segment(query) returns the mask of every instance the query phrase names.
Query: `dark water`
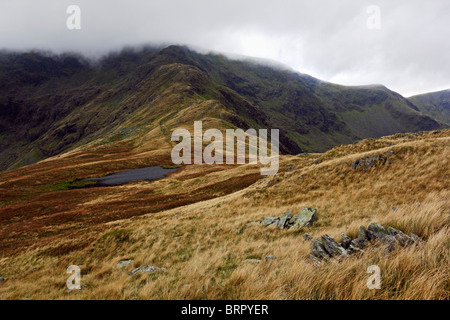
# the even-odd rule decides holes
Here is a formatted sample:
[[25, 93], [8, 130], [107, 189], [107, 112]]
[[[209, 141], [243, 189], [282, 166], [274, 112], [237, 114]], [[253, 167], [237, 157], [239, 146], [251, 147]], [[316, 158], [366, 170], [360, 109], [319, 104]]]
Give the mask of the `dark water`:
[[96, 185], [92, 185], [89, 187], [108, 186], [113, 186], [122, 185], [130, 182], [143, 180], [150, 181], [162, 178], [168, 173], [176, 171], [179, 168], [170, 169], [166, 169], [162, 167], [158, 166], [153, 166], [144, 168], [128, 170], [112, 174], [102, 177], [87, 178], [78, 181], [84, 182], [89, 181], [97, 181]]

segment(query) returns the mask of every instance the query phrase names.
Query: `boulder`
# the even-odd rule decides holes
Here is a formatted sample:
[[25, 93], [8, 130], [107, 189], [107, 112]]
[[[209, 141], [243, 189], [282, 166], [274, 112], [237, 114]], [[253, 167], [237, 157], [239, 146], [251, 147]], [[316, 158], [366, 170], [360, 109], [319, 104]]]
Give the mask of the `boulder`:
[[385, 253], [389, 253], [397, 247], [405, 247], [422, 242], [422, 239], [416, 235], [411, 233], [409, 236], [405, 234], [401, 231], [391, 227], [386, 230], [380, 223], [371, 223], [366, 231], [365, 226], [360, 226], [360, 230], [357, 238], [352, 239], [344, 233], [341, 234], [342, 238], [342, 244], [337, 243], [332, 237], [325, 235], [318, 239], [313, 241], [311, 245], [311, 252], [310, 256], [314, 261], [316, 265], [318, 260], [326, 260], [333, 258], [346, 256], [357, 253], [362, 253], [364, 248], [371, 242], [376, 242], [384, 246]]
[[291, 210], [289, 209], [282, 218], [278, 221], [277, 225], [280, 229], [284, 229], [287, 228], [289, 222], [291, 218]]
[[305, 226], [311, 226], [317, 219], [317, 210], [310, 208], [303, 208], [298, 215], [292, 216], [291, 214], [291, 210], [287, 210], [283, 217], [279, 218], [280, 217], [266, 217], [263, 221], [259, 222], [252, 222], [247, 224], [247, 226], [255, 225], [256, 224], [260, 224], [264, 226], [270, 226], [277, 227], [281, 229], [291, 229], [296, 230], [301, 228]]
[[328, 260], [330, 257], [327, 251], [325, 250], [323, 245], [322, 244], [321, 239], [316, 239], [318, 240], [314, 240], [311, 245], [311, 254], [310, 256], [317, 259], [323, 259]]
[[357, 169], [363, 166], [364, 170], [375, 167], [385, 165], [389, 156], [393, 155], [393, 152], [389, 152], [382, 155], [378, 153], [378, 154], [371, 156], [366, 156], [365, 158], [361, 158], [357, 159], [350, 164], [351, 168], [353, 169]]
[[363, 249], [367, 244], [369, 239], [368, 239], [365, 227], [364, 226], [360, 226], [360, 229], [359, 234], [357, 238], [352, 240], [350, 245], [357, 249]]
[[336, 242], [333, 238], [328, 235], [325, 235], [320, 238], [312, 242], [312, 255], [318, 258], [327, 259], [340, 256], [349, 256], [346, 250]]
[[266, 217], [261, 223], [262, 225], [267, 226], [274, 224], [277, 224], [280, 218], [270, 217]]
[[348, 249], [350, 247], [352, 239], [345, 234], [346, 233], [341, 233], [342, 241], [342, 246], [344, 249]]
[[290, 222], [292, 226], [291, 225], [291, 229], [296, 230], [301, 229], [299, 228], [310, 226], [316, 221], [317, 221], [317, 211], [316, 209], [308, 208], [303, 208], [300, 213], [292, 218]]

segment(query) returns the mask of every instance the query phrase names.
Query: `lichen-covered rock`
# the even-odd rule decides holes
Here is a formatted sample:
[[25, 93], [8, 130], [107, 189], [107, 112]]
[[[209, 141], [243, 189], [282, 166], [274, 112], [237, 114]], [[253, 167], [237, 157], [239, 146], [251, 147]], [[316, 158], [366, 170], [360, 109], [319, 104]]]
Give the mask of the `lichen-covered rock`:
[[387, 155], [393, 155], [389, 153], [383, 155], [377, 154], [373, 156], [367, 156], [364, 158], [360, 158], [351, 163], [351, 168], [356, 169], [363, 167], [365, 170], [371, 168], [378, 166], [384, 165], [385, 164], [387, 160]]
[[350, 247], [352, 239], [345, 234], [346, 233], [341, 233], [342, 241], [342, 246], [344, 249], [348, 249]]
[[314, 240], [311, 245], [311, 255], [316, 258], [328, 260], [330, 257], [327, 251], [325, 250], [323, 245], [322, 244], [321, 239], [316, 239], [318, 240]]
[[395, 236], [400, 233], [402, 233], [401, 231], [392, 227], [388, 227], [387, 232], [389, 234], [393, 236]]
[[341, 246], [331, 237], [327, 235], [323, 235], [325, 236], [322, 236], [322, 242], [326, 251], [333, 257], [343, 255], [348, 255], [347, 251]]
[[381, 242], [385, 247], [386, 252], [390, 252], [393, 251], [398, 243], [396, 238], [395, 237], [390, 235], [387, 235], [380, 239]]
[[291, 215], [291, 209], [287, 210], [283, 217], [279, 218], [280, 217], [267, 217], [261, 222], [248, 223], [247, 226], [250, 226], [256, 224], [260, 224], [264, 226], [270, 226], [277, 227], [281, 229], [288, 229], [292, 228], [294, 230], [300, 229], [302, 227], [307, 226], [311, 226], [317, 219], [317, 210], [310, 208], [303, 208], [299, 214], [294, 216]]
[[327, 259], [344, 255], [345, 256], [349, 256], [346, 250], [336, 242], [333, 238], [328, 235], [325, 235], [318, 239], [313, 241], [311, 246], [312, 248], [312, 255], [318, 258]]
[[274, 224], [277, 224], [279, 220], [279, 218], [271, 217], [266, 217], [261, 223], [262, 225], [267, 226]]
[[395, 237], [396, 241], [399, 245], [403, 247], [408, 246], [414, 243], [414, 242], [410, 237], [399, 230], [395, 229], [396, 228], [389, 227], [387, 231], [389, 235]]
[[376, 234], [380, 234], [387, 235], [387, 232], [384, 227], [380, 224], [375, 222], [370, 224], [367, 230], [372, 232]]
[[289, 209], [282, 218], [278, 221], [277, 225], [280, 229], [284, 229], [287, 228], [288, 223], [291, 218], [291, 210]]
[[311, 252], [310, 256], [317, 266], [317, 261], [346, 256], [357, 253], [362, 253], [364, 248], [368, 245], [369, 242], [375, 242], [382, 245], [386, 253], [393, 251], [396, 247], [405, 247], [414, 244], [418, 244], [423, 241], [416, 235], [411, 233], [409, 236], [405, 234], [401, 231], [391, 227], [386, 230], [380, 223], [371, 223], [366, 231], [364, 226], [360, 227], [358, 238], [352, 239], [342, 232], [342, 244], [337, 243], [332, 237], [325, 235], [318, 239], [313, 241], [311, 245]]
[[360, 229], [359, 234], [357, 238], [352, 240], [351, 243], [351, 245], [355, 248], [359, 249], [363, 249], [367, 244], [369, 240], [367, 234], [367, 232], [364, 226], [360, 226]]
[[317, 210], [312, 208], [303, 208], [299, 214], [299, 215], [295, 216], [291, 219], [291, 223], [292, 223], [291, 229], [296, 230], [306, 226], [311, 226], [316, 220], [317, 222]]

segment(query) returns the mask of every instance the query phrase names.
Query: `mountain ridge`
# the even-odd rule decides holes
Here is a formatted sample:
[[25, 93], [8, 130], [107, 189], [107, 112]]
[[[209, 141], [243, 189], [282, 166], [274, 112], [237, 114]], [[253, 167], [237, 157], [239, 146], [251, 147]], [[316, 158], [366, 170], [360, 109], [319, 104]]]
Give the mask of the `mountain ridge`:
[[[145, 48], [139, 51], [128, 49], [105, 57], [95, 64], [91, 64], [81, 57], [68, 55], [53, 56], [36, 53], [3, 53], [0, 58], [0, 69], [3, 75], [0, 79], [0, 149], [1, 153], [0, 170], [12, 169], [38, 161], [96, 141], [106, 145], [114, 140], [132, 139], [139, 140], [158, 126], [165, 137], [180, 124], [189, 125], [187, 121], [200, 120], [209, 112], [213, 123], [220, 128], [230, 127], [279, 128], [282, 153], [322, 152], [336, 145], [402, 132], [443, 129], [446, 125], [425, 114], [411, 101], [384, 87], [349, 87], [327, 83], [304, 74], [246, 61], [231, 60], [222, 55], [197, 53], [185, 47], [170, 46], [165, 48]], [[213, 114], [209, 111], [185, 117], [184, 123], [179, 122], [163, 129], [160, 124], [189, 110], [192, 105], [200, 105], [209, 101], [221, 110]], [[141, 113], [149, 117], [144, 122]]]

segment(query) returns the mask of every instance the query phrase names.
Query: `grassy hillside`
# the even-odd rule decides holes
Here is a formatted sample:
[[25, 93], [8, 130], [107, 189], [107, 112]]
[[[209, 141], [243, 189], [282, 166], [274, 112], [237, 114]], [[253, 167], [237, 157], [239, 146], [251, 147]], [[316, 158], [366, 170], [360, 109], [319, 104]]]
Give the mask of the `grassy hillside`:
[[[132, 138], [111, 142], [107, 147], [99, 145], [95, 149], [81, 148], [36, 164], [0, 174], [0, 274], [6, 280], [0, 284], [0, 299], [35, 299], [39, 298], [82, 299], [449, 299], [448, 272], [450, 251], [449, 242], [449, 187], [450, 130], [424, 133], [404, 134], [364, 140], [356, 144], [338, 146], [324, 153], [281, 157], [281, 169], [276, 176], [263, 178], [256, 166], [198, 165], [184, 166], [164, 179], [152, 182], [136, 182], [121, 186], [68, 190], [66, 185], [74, 179], [167, 162], [163, 149], [136, 152]], [[370, 245], [363, 254], [316, 266], [309, 258], [310, 242], [303, 239], [305, 233], [310, 233], [314, 239], [326, 234], [340, 240], [340, 232], [356, 235], [360, 226], [374, 221], [419, 235], [424, 241], [421, 245], [395, 250], [388, 254], [380, 247]], [[282, 216], [288, 208], [297, 213], [303, 207], [318, 208], [318, 220], [313, 226], [294, 231], [247, 224], [271, 216]], [[67, 267], [73, 264], [81, 266], [83, 290], [66, 291]], [[349, 165], [355, 160], [378, 154], [389, 154], [386, 164], [369, 168], [354, 169]], [[367, 290], [367, 267], [374, 264], [380, 266], [382, 279], [381, 290]], [[165, 271], [147, 274], [128, 275], [129, 270], [140, 266], [165, 267]], [[161, 146], [165, 143], [159, 132], [149, 133], [154, 145]], [[121, 269], [116, 263], [129, 259], [134, 261]], [[277, 258], [266, 263], [263, 257], [273, 253]], [[247, 259], [263, 259], [258, 264]]]
[[408, 100], [415, 104], [419, 109], [422, 113], [430, 116], [445, 123], [445, 124], [450, 125], [450, 89], [442, 91], [424, 94], [411, 97]]
[[[234, 61], [219, 55], [202, 55], [182, 47], [173, 46], [165, 48], [128, 49], [110, 55], [93, 64], [75, 55], [57, 56], [35, 52], [25, 53], [0, 53], [0, 170], [13, 169], [92, 143], [108, 144], [113, 141], [131, 138], [135, 149], [146, 150], [145, 136], [159, 130], [166, 142], [172, 130], [181, 125], [190, 125], [189, 121], [205, 119], [206, 113], [218, 128], [238, 127], [243, 128], [280, 128], [281, 152], [289, 154], [324, 151], [338, 144], [355, 142], [360, 139], [396, 133], [438, 129], [444, 126], [430, 117], [422, 114], [407, 100], [385, 88], [357, 88], [327, 84], [308, 76], [247, 61]], [[172, 127], [165, 123], [182, 114], [186, 115], [181, 122], [172, 122]]]

